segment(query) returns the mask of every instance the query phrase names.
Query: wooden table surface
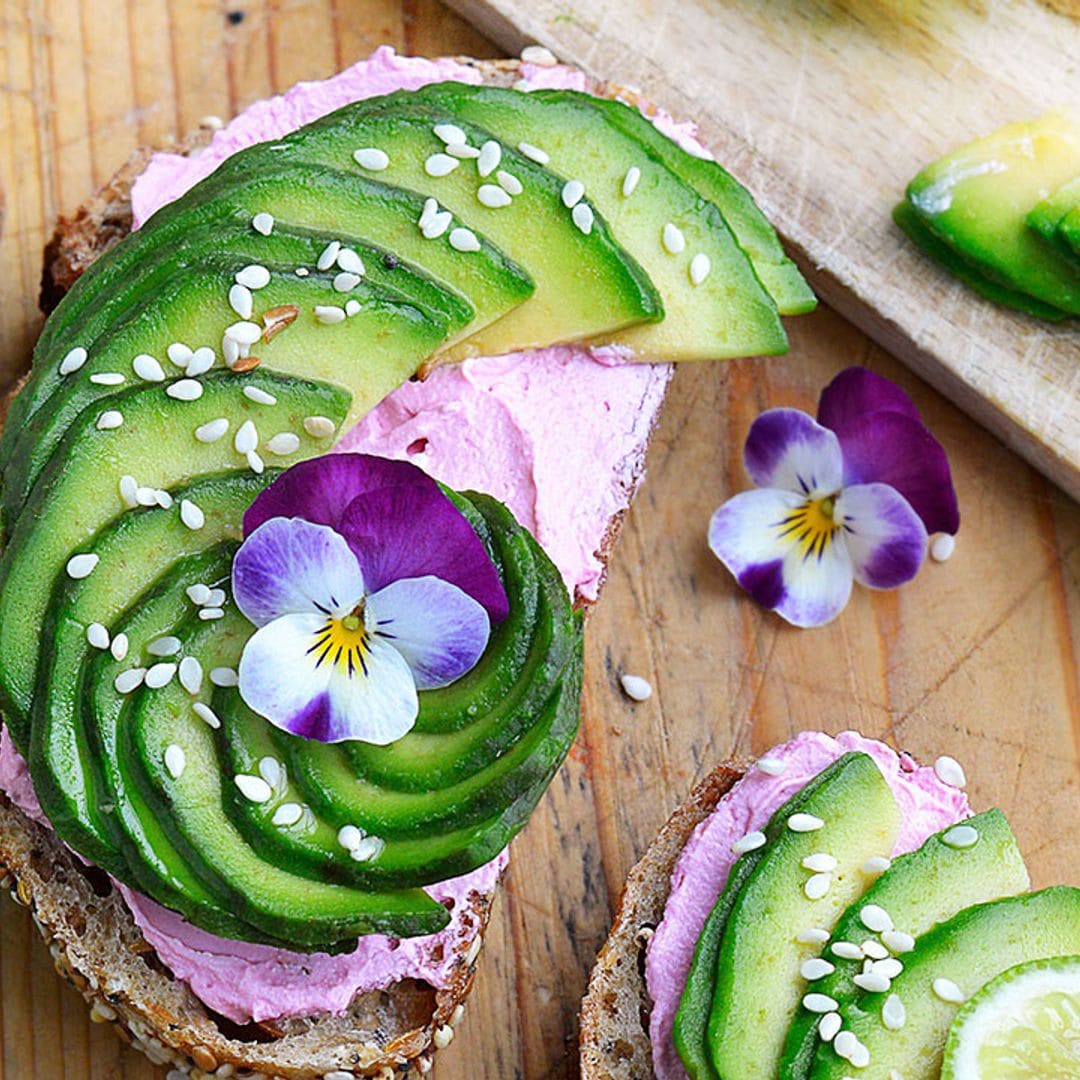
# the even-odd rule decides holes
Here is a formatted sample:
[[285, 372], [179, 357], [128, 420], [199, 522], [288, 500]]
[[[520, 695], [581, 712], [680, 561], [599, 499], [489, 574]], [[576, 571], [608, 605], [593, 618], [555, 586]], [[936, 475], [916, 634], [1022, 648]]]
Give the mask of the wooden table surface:
[[[1019, 836], [1036, 885], [1080, 881], [1080, 699], [1076, 661], [1080, 631], [1080, 511], [1065, 496], [829, 310], [793, 322], [788, 357], [680, 369], [651, 449], [649, 477], [627, 522], [602, 603], [589, 627], [585, 719], [579, 741], [528, 829], [514, 845], [511, 875], [497, 906], [473, 996], [454, 1044], [438, 1056], [437, 1080], [573, 1076], [578, 1001], [628, 868], [690, 785], [722, 757], [761, 751], [801, 728], [856, 728], [927, 758], [949, 751], [966, 765], [973, 804], [1003, 806]], [[299, 79], [326, 76], [384, 42], [412, 52], [496, 55], [494, 48], [432, 0], [48, 0], [0, 0], [0, 181], [7, 211], [0, 251], [0, 373], [5, 383], [22, 368], [41, 322], [35, 307], [42, 246], [58, 214], [70, 212], [135, 146], [185, 132], [207, 113], [226, 115]], [[712, 507], [745, 485], [740, 454], [747, 427], [760, 409], [781, 404], [813, 409], [818, 391], [835, 372], [852, 363], [865, 363], [905, 385], [950, 453], [964, 521], [952, 561], [927, 565], [915, 582], [896, 593], [857, 591], [848, 609], [832, 627], [795, 631], [747, 602], [704, 546]], [[149, 1080], [158, 1073], [89, 1019], [80, 998], [61, 985], [25, 911], [5, 903], [0, 924], [0, 1080]], [[623, 670], [649, 677], [658, 692], [644, 705], [627, 702], [617, 685]]]

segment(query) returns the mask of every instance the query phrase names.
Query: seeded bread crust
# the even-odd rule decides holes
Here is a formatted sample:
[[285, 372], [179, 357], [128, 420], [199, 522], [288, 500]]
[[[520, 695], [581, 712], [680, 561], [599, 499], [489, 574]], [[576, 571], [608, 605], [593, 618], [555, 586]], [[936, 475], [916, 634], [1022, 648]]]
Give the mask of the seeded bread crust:
[[[471, 893], [463, 932], [453, 946], [456, 959], [447, 987], [439, 991], [414, 981], [357, 995], [345, 1017], [326, 1014], [240, 1028], [206, 1009], [184, 984], [175, 980], [142, 936], [125, 904], [102, 873], [85, 867], [52, 832], [31, 821], [0, 794], [0, 882], [18, 903], [30, 908], [60, 975], [85, 997], [94, 1021], [110, 1024], [123, 1040], [147, 1055], [152, 1062], [178, 1070], [169, 1080], [208, 1080], [217, 1069], [230, 1064], [236, 1076], [259, 1080], [353, 1080], [356, 1076], [386, 1079], [430, 1072], [434, 1051], [449, 1044], [473, 981], [476, 963], [495, 893]], [[40, 298], [41, 310], [47, 315], [86, 268], [132, 230], [131, 187], [156, 148], [139, 147], [109, 182], [69, 217], [61, 217], [46, 248]], [[486, 61], [456, 58], [476, 68], [491, 85], [511, 86], [521, 74], [518, 60]], [[206, 122], [183, 140], [162, 148], [187, 155], [207, 146], [218, 124]], [[625, 511], [610, 520], [599, 553], [605, 569], [620, 532]], [[646, 444], [631, 469], [628, 495], [632, 497], [643, 477]], [[590, 88], [599, 95], [633, 97], [619, 86], [596, 84]], [[10, 399], [21, 386], [21, 379], [0, 404], [0, 424]], [[576, 606], [587, 610], [592, 604], [578, 596]]]
[[648, 1029], [651, 1007], [644, 976], [646, 946], [661, 918], [668, 899], [673, 869], [695, 827], [711, 813], [722, 798], [745, 773], [748, 765], [734, 762], [721, 764], [690, 792], [659, 832], [645, 854], [629, 873], [610, 935], [602, 949], [591, 974], [580, 1017], [580, 1063], [582, 1080], [655, 1080]]

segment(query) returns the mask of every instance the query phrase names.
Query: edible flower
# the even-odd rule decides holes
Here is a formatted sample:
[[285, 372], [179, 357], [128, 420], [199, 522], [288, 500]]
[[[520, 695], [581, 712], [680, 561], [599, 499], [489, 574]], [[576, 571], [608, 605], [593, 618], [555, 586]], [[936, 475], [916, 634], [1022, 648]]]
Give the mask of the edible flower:
[[816, 419], [790, 407], [767, 410], [753, 422], [744, 450], [745, 467], [757, 488], [734, 496], [713, 513], [709, 531], [710, 548], [756, 601], [798, 627], [827, 624], [846, 607], [854, 581], [875, 589], [892, 589], [913, 578], [924, 560], [929, 532], [954, 534], [960, 525], [957, 501], [944, 449], [925, 427], [911, 399], [891, 381], [859, 366], [842, 371], [822, 393]]
[[506, 618], [509, 603], [499, 575], [479, 536], [439, 485], [414, 465], [361, 454], [336, 454], [303, 462], [287, 470], [256, 498], [243, 517], [244, 540], [233, 562], [233, 592], [240, 611], [258, 628], [245, 645], [239, 667], [239, 692], [248, 706], [277, 726], [295, 735], [324, 742], [358, 740], [384, 745], [409, 732], [418, 715], [418, 691], [452, 684], [475, 665], [487, 645], [491, 623]]

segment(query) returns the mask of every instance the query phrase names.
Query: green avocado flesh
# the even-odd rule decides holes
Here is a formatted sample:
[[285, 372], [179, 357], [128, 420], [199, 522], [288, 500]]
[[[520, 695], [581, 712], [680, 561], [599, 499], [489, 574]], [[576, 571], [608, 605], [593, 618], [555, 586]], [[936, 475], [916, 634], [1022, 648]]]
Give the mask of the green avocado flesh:
[[[227, 600], [221, 617], [202, 618], [187, 592], [195, 584], [228, 590], [245, 510], [284, 467], [322, 453], [400, 384], [437, 362], [565, 342], [629, 345], [640, 359], [665, 361], [781, 352], [787, 345], [779, 314], [812, 308], [812, 297], [749, 195], [722, 169], [683, 152], [634, 111], [571, 92], [525, 94], [451, 84], [359, 102], [281, 139], [244, 149], [109, 250], [83, 273], [45, 324], [26, 383], [11, 405], [0, 441], [0, 709], [54, 829], [77, 853], [199, 926], [227, 937], [303, 949], [341, 950], [360, 933], [424, 934], [446, 925], [447, 912], [419, 888], [476, 869], [497, 855], [524, 825], [566, 755], [578, 727], [582, 672], [581, 620], [553, 563], [505, 506], [482, 494], [446, 492], [485, 545], [511, 602], [478, 664], [451, 686], [421, 693], [415, 728], [391, 746], [313, 743], [288, 735], [248, 709], [236, 688], [211, 682], [211, 668], [234, 668], [252, 628]], [[273, 780], [270, 799], [254, 802], [234, 780], [239, 775]], [[344, 825], [365, 831], [364, 859], [338, 840]], [[131, 669], [155, 669], [153, 685], [128, 686]], [[167, 666], [189, 660], [185, 682]]]

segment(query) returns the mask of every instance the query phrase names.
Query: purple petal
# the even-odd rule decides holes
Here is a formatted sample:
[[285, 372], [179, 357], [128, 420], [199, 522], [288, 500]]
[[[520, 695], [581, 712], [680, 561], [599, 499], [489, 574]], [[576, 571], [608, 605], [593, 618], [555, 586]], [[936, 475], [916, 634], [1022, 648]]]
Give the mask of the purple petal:
[[927, 532], [921, 520], [903, 496], [886, 484], [866, 484], [846, 488], [836, 503], [836, 518], [844, 523], [846, 544], [852, 560], [855, 577], [861, 584], [880, 589], [894, 588], [912, 579], [922, 564], [927, 549]]
[[815, 492], [830, 494], [839, 490], [842, 478], [842, 456], [835, 434], [814, 421], [808, 414], [794, 409], [771, 409], [761, 414], [752, 425], [745, 445], [744, 456], [746, 468], [755, 485], [765, 488], [778, 488], [806, 495]]
[[257, 626], [263, 626], [282, 615], [297, 613], [348, 614], [364, 595], [364, 580], [356, 556], [342, 537], [329, 526], [312, 524], [298, 518], [277, 517], [262, 523], [242, 544], [233, 561], [232, 582], [234, 598], [241, 612]]
[[364, 454], [332, 454], [301, 462], [291, 467], [259, 494], [244, 515], [243, 526], [245, 536], [272, 517], [298, 517], [314, 523], [336, 527], [349, 504], [358, 496], [380, 488], [413, 484], [431, 490], [439, 490], [435, 481], [413, 464]]
[[928, 532], [956, 533], [960, 523], [957, 499], [945, 450], [920, 421], [896, 412], [878, 412], [859, 417], [835, 429], [843, 452], [845, 486], [883, 482], [897, 490], [909, 503], [922, 520]]
[[405, 659], [411, 669], [418, 689], [434, 689], [452, 683], [474, 667], [486, 648], [490, 632], [490, 622], [486, 611], [476, 600], [456, 586], [436, 577], [398, 579], [369, 597], [368, 604], [374, 632], [383, 636]]
[[410, 484], [383, 488], [365, 494], [353, 500], [342, 517], [339, 528], [360, 561], [369, 590], [375, 592], [400, 579], [433, 576], [455, 585], [483, 606], [494, 623], [506, 618], [509, 606], [504, 587], [482, 541], [458, 509], [435, 485], [430, 488]]
[[250, 708], [278, 727], [301, 737], [326, 742], [358, 740], [384, 745], [406, 734], [414, 724], [419, 705], [412, 674], [404, 658], [385, 640], [369, 638], [362, 667], [351, 666], [312, 647], [323, 641], [327, 618], [318, 614], [284, 615], [258, 630], [246, 644], [239, 665], [239, 693]]
[[844, 370], [823, 390], [820, 398], [817, 418], [819, 423], [834, 430], [868, 413], [882, 411], [897, 412], [921, 422], [918, 411], [908, 395], [897, 385], [879, 374], [862, 367], [855, 366]]

